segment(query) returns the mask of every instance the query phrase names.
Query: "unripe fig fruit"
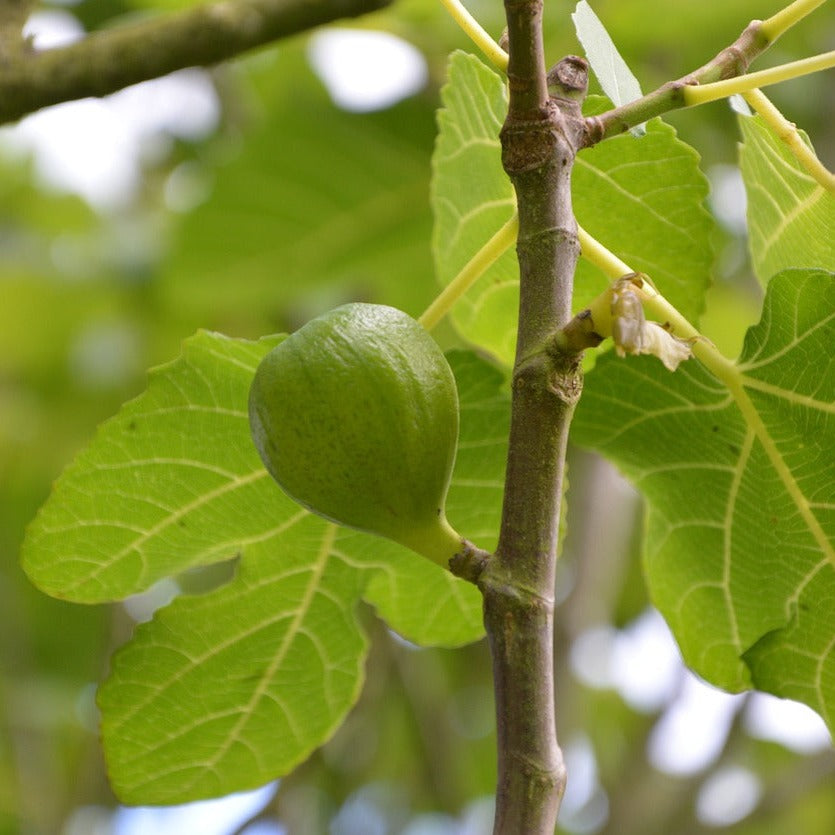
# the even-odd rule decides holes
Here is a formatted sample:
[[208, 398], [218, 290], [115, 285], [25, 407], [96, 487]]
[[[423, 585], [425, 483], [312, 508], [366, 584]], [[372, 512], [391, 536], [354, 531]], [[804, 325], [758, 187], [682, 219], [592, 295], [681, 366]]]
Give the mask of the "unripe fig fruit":
[[315, 318], [275, 347], [258, 366], [250, 391], [249, 410], [252, 437], [268, 471], [291, 498], [330, 521], [390, 538], [444, 566], [461, 547], [461, 538], [446, 521], [444, 505], [456, 451], [458, 431], [458, 398], [452, 371], [438, 346], [418, 322], [399, 310], [382, 305], [348, 304]]

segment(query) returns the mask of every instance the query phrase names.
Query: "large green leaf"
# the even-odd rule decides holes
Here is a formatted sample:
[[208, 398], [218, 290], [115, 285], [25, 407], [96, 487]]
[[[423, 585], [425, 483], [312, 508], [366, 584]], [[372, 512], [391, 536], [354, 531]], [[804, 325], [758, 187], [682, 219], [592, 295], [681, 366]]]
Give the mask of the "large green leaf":
[[[95, 439], [64, 472], [28, 532], [23, 551], [24, 569], [42, 590], [54, 596], [80, 602], [98, 602], [122, 598], [148, 588], [155, 581], [195, 566], [231, 558], [242, 546], [241, 539], [259, 531], [263, 538], [278, 524], [272, 491], [264, 489], [270, 481], [248, 437], [247, 396], [249, 380], [271, 342], [251, 343], [203, 333], [185, 342], [181, 359], [151, 372], [148, 390], [101, 427]], [[247, 521], [243, 530], [240, 522], [245, 512]]]
[[835, 369], [831, 349], [835, 335], [835, 276], [829, 272], [802, 270], [783, 272], [770, 282], [761, 321], [749, 330], [738, 364], [727, 363], [722, 382], [693, 359], [672, 375], [654, 358], [617, 359], [612, 353], [600, 358], [589, 378], [573, 426], [572, 440], [597, 449], [618, 464], [640, 489], [648, 501], [646, 565], [652, 597], [674, 631], [688, 664], [713, 684], [735, 691], [753, 687], [805, 701], [835, 726], [835, 658], [830, 650], [835, 636], [835, 467]]
[[[818, 183], [802, 167], [789, 149], [759, 117], [740, 114], [738, 118], [744, 141], [740, 149], [740, 165], [746, 189], [750, 253], [756, 274], [764, 285], [779, 271], [790, 268], [807, 267], [835, 270], [835, 193]], [[807, 143], [809, 138], [801, 133]]]
[[[152, 372], [147, 391], [108, 422], [62, 476], [29, 531], [23, 553], [24, 569], [38, 586], [54, 596], [85, 602], [121, 599], [165, 578], [208, 563], [239, 557], [233, 581], [202, 596], [182, 596], [156, 614], [115, 657], [111, 676], [100, 691], [105, 746], [113, 783], [123, 800], [145, 803], [177, 802], [257, 785], [286, 772], [329, 736], [355, 701], [361, 682], [365, 639], [353, 613], [359, 599], [365, 598], [405, 637], [424, 644], [459, 645], [481, 637], [480, 597], [475, 588], [393, 543], [331, 525], [288, 499], [266, 474], [249, 437], [246, 397], [254, 369], [276, 338], [250, 342], [202, 332], [186, 342], [181, 359]], [[471, 354], [452, 355], [461, 401], [460, 449], [448, 502], [449, 519], [469, 537], [491, 548], [497, 536], [509, 409], [501, 375]]]
[[[711, 236], [714, 225], [703, 205], [708, 186], [698, 167], [698, 154], [677, 138], [674, 130], [657, 119], [648, 124], [646, 136], [621, 135], [578, 154], [573, 177], [573, 201], [579, 223], [630, 265], [651, 275], [658, 287], [679, 310], [695, 322], [701, 312], [712, 260]], [[451, 56], [448, 82], [442, 91], [443, 108], [438, 115], [439, 131], [433, 162], [432, 208], [435, 214], [433, 248], [438, 279], [445, 286], [513, 214], [516, 205], [512, 188], [502, 169], [499, 133], [507, 107], [504, 81], [475, 57], [459, 51]], [[452, 311], [453, 319], [466, 338], [508, 363], [512, 362], [518, 301], [518, 271], [512, 248], [494, 262]], [[574, 309], [582, 309], [607, 286], [606, 276], [582, 261], [576, 276]], [[589, 103], [599, 109], [600, 100]]]

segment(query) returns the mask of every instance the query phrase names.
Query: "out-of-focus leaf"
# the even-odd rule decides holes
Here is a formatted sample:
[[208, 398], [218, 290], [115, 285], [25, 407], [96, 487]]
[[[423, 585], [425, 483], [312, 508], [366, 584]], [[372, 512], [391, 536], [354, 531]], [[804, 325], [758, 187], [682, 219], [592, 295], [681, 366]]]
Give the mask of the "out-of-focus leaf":
[[431, 225], [428, 190], [432, 119], [431, 102], [416, 97], [382, 112], [352, 113], [334, 107], [296, 49], [287, 49], [258, 69], [269, 89], [258, 124], [252, 126], [235, 156], [207, 172], [213, 183], [209, 199], [185, 217], [159, 285], [161, 297], [174, 314], [185, 310], [189, 325], [231, 330], [242, 316], [260, 312], [263, 331], [274, 330], [276, 321], [303, 320], [346, 299], [383, 300], [417, 316], [434, 295], [429, 241]]

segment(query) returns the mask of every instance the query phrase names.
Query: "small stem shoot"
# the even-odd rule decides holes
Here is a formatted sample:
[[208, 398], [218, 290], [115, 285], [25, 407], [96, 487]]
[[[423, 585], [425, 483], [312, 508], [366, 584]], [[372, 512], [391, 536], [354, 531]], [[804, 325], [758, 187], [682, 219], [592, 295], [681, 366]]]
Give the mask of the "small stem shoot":
[[503, 73], [507, 71], [508, 61], [508, 55], [498, 44], [481, 26], [459, 0], [441, 0], [441, 2], [451, 16], [463, 31], [483, 53], [495, 67]]
[[819, 55], [736, 77], [701, 85], [684, 86], [683, 93], [685, 106], [698, 105], [724, 98], [736, 94], [745, 93], [755, 89], [835, 67], [835, 50]]

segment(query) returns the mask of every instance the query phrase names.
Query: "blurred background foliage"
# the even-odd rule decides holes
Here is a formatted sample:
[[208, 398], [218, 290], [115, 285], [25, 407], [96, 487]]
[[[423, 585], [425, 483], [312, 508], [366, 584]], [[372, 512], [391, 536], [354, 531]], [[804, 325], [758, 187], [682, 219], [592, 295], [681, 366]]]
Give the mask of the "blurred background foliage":
[[[109, 122], [89, 103], [0, 131], [0, 789], [0, 834], [165, 832], [162, 822], [116, 815], [98, 744], [93, 696], [113, 648], [126, 640], [143, 607], [81, 607], [46, 598], [28, 584], [16, 561], [23, 532], [59, 472], [103, 420], [143, 388], [145, 369], [177, 355], [181, 340], [201, 326], [245, 338], [295, 327], [320, 311], [347, 300], [381, 301], [418, 315], [436, 292], [430, 253], [429, 174], [439, 90], [450, 49], [471, 47], [435, 0], [399, 0], [389, 9], [348, 25], [393, 34], [418, 48], [427, 72], [417, 91], [393, 105], [359, 113], [338, 106], [312, 67], [309, 35], [203, 73], [191, 73], [182, 104], [166, 104], [166, 91], [112, 99]], [[575, 451], [572, 455], [569, 532], [560, 568], [557, 658], [560, 733], [573, 775], [561, 824], [566, 832], [676, 835], [721, 830], [737, 835], [826, 834], [835, 831], [835, 756], [827, 742], [768, 741], [756, 732], [751, 698], [728, 701], [702, 731], [703, 714], [678, 714], [713, 698], [684, 676], [648, 607], [640, 573], [640, 502], [602, 462]], [[455, 651], [416, 650], [385, 631], [370, 610], [364, 614], [374, 641], [363, 698], [334, 739], [268, 796], [255, 822], [214, 830], [193, 820], [178, 832], [403, 833], [488, 833], [495, 744], [488, 654], [483, 643]], [[749, 20], [779, 10], [780, 0], [731, 0], [709, 5], [673, 0], [598, 0], [593, 5], [646, 90], [697, 67], [734, 39]], [[725, 104], [670, 115], [669, 120], [703, 156], [721, 229], [705, 332], [733, 353], [746, 325], [758, 317], [758, 298], [747, 265], [736, 174], [737, 124]], [[810, 134], [824, 162], [835, 164], [835, 86], [829, 73], [774, 89], [774, 101]], [[86, 0], [42, 6], [90, 30], [182, 5], [190, 0]], [[93, 150], [107, 146], [129, 166], [123, 186], [99, 192], [68, 186], [43, 148], [71, 145], [62, 158], [82, 182]], [[811, 55], [835, 47], [835, 10], [830, 3], [778, 43], [757, 66]], [[548, 3], [545, 40], [550, 58], [580, 51], [569, 18], [573, 3]], [[714, 742], [698, 758], [676, 761], [676, 720]], [[477, 0], [469, 8], [494, 37], [503, 29], [501, 4]], [[203, 116], [184, 128], [180, 116], [200, 100]], [[151, 127], [135, 128], [136, 112], [158, 116]], [[441, 327], [440, 339], [454, 346], [456, 335]], [[628, 670], [614, 674], [620, 655]]]

